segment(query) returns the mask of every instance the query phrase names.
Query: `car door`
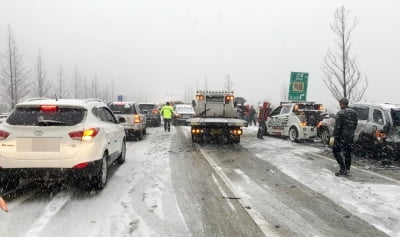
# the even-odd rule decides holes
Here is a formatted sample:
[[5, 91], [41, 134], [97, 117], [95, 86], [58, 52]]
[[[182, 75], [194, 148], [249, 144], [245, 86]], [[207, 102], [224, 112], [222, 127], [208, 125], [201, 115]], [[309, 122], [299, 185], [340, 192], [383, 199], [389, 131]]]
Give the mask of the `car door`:
[[267, 134], [281, 134], [281, 130], [278, 129], [279, 121], [279, 116], [282, 109], [282, 106], [279, 106], [273, 110], [268, 118], [266, 124], [267, 122]]
[[104, 131], [108, 149], [111, 159], [114, 160], [122, 144], [121, 141], [122, 143], [120, 136], [121, 131], [119, 127], [117, 126], [117, 122], [111, 111], [109, 110], [105, 107], [101, 107], [97, 108], [97, 114], [99, 118], [102, 122], [102, 128], [106, 131]]

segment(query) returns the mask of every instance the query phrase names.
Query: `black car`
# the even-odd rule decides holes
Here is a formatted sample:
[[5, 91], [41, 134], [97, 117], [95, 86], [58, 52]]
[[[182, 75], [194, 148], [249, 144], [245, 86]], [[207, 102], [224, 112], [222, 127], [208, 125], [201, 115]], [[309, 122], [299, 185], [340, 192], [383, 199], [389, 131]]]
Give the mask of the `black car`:
[[159, 107], [157, 104], [153, 103], [139, 103], [139, 106], [140, 108], [144, 113], [146, 117], [147, 121], [147, 125], [156, 126], [158, 126], [157, 127], [161, 125], [161, 119]]

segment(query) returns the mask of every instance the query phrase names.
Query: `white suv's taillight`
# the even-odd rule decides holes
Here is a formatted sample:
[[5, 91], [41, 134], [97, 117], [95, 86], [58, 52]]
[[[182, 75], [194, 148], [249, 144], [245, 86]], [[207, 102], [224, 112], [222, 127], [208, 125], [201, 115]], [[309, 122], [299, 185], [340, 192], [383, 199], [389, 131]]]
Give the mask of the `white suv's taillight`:
[[141, 121], [140, 115], [136, 114], [134, 116], [134, 123], [140, 123]]
[[78, 131], [70, 132], [69, 135], [72, 139], [77, 140], [86, 141], [90, 140], [95, 137], [98, 133], [99, 132], [99, 128], [92, 128], [81, 131]]
[[7, 138], [10, 134], [8, 132], [1, 130], [0, 131], [0, 140], [3, 140]]

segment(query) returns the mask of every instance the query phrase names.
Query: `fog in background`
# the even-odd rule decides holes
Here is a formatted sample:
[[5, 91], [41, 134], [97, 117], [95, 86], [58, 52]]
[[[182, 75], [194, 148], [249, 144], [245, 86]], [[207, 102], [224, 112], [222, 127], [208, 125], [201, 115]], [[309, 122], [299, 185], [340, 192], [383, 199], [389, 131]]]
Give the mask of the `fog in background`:
[[269, 100], [276, 104], [282, 100], [282, 88], [288, 88], [291, 71], [309, 72], [308, 100], [324, 103], [328, 109], [336, 110], [338, 106], [323, 82], [322, 63], [328, 48], [335, 50], [334, 35], [330, 28], [334, 18], [334, 11], [343, 4], [350, 13], [350, 19], [356, 16], [359, 22], [352, 35], [352, 54], [356, 55], [359, 68], [368, 77], [369, 87], [365, 97], [365, 101], [400, 103], [398, 95], [399, 86], [400, 20], [400, 0], [367, 1], [363, 0], [304, 0], [300, 1], [278, 0], [273, 1], [261, 0], [166, 0], [108, 0], [64, 0], [0, 0], [0, 50], [5, 51], [8, 23], [12, 29], [19, 50], [23, 53], [25, 66], [33, 68], [39, 49], [43, 58], [49, 79], [56, 80], [59, 66], [63, 66], [66, 79], [72, 80], [75, 64], [81, 76], [91, 79], [95, 75], [103, 85], [114, 85], [113, 94], [116, 101], [117, 95], [122, 94], [128, 99], [157, 102], [169, 99], [181, 99], [198, 89], [223, 89], [228, 74], [232, 82], [235, 95], [245, 97], [253, 106], [264, 100]]

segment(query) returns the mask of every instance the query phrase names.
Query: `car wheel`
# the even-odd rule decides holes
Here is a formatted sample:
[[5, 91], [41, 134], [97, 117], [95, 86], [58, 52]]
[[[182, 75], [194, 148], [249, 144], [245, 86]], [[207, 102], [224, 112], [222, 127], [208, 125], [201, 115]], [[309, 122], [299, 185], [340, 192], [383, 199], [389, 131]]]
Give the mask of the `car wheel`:
[[330, 136], [329, 130], [325, 127], [321, 127], [321, 131], [320, 135], [321, 141], [323, 144], [328, 144]]
[[142, 130], [138, 131], [138, 133], [136, 135], [136, 140], [138, 141], [142, 140], [143, 136], [143, 130]]
[[126, 143], [124, 140], [123, 142], [120, 155], [119, 156], [116, 161], [118, 165], [119, 164], [123, 164], [125, 162], [126, 158]]
[[97, 173], [92, 177], [92, 187], [97, 190], [101, 190], [102, 189], [106, 186], [107, 182], [108, 174], [108, 156], [105, 152], [98, 168], [99, 169]]
[[289, 139], [293, 142], [298, 142], [298, 131], [296, 127], [291, 127], [289, 130]]
[[143, 135], [146, 135], [147, 133], [146, 128], [144, 128], [143, 133]]

